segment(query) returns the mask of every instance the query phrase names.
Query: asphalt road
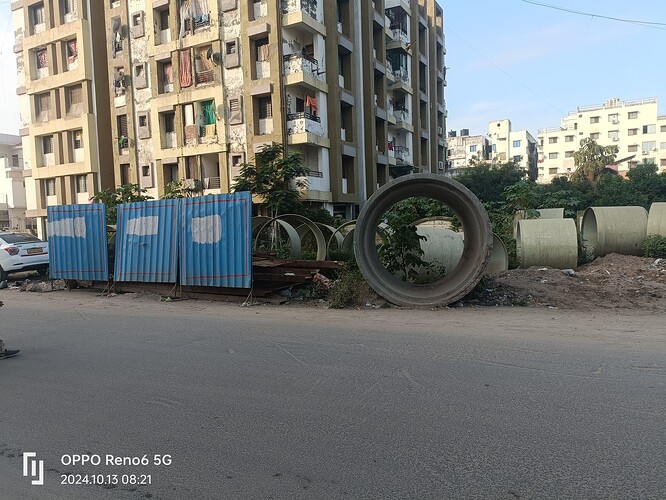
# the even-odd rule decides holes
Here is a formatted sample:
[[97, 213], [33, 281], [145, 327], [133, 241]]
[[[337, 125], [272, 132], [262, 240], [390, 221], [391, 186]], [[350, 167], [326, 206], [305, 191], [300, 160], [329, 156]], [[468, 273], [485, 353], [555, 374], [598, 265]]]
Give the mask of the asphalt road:
[[[0, 361], [0, 499], [264, 499], [623, 498], [666, 498], [666, 317], [526, 309], [473, 309], [430, 311], [378, 310], [340, 311], [284, 306], [239, 307], [235, 305], [188, 302], [161, 303], [150, 297], [99, 298], [83, 291], [31, 294], [5, 290], [0, 293], [0, 334], [11, 348], [21, 348], [21, 356]], [[44, 486], [34, 486], [22, 474], [22, 452], [33, 451], [45, 466]], [[105, 465], [107, 457], [148, 457], [150, 465], [123, 466]], [[101, 465], [68, 465], [69, 456], [85, 454], [100, 457]], [[118, 484], [60, 484], [70, 479], [94, 480]], [[171, 465], [155, 466], [154, 455], [171, 455]], [[132, 485], [132, 478], [151, 484]]]

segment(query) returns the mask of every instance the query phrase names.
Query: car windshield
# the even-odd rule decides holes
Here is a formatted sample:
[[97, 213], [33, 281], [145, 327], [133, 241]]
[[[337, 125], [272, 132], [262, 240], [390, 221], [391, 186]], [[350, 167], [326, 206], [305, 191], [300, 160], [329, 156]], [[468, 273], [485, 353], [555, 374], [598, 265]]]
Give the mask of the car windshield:
[[30, 234], [20, 233], [9, 233], [7, 234], [0, 234], [0, 239], [6, 243], [11, 244], [24, 243], [28, 243], [41, 242], [40, 239]]

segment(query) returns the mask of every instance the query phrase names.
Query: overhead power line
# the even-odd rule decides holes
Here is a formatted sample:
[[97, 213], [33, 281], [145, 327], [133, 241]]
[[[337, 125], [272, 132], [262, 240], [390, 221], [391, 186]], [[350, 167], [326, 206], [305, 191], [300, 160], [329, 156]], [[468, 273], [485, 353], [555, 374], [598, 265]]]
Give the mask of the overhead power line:
[[593, 17], [615, 21], [619, 22], [623, 22], [640, 25], [647, 27], [659, 29], [663, 29], [666, 27], [666, 23], [631, 19], [615, 17], [611, 16], [580, 11], [543, 3], [532, 0], [520, 0], [522, 2], [538, 6], [588, 17]]

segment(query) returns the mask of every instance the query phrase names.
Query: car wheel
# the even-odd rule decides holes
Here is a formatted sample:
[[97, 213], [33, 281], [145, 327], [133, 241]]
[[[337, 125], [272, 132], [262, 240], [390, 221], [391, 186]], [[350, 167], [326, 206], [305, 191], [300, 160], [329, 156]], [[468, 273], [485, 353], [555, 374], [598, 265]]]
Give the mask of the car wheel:
[[0, 281], [4, 281], [8, 279], [8, 273], [1, 268], [3, 267], [0, 267]]

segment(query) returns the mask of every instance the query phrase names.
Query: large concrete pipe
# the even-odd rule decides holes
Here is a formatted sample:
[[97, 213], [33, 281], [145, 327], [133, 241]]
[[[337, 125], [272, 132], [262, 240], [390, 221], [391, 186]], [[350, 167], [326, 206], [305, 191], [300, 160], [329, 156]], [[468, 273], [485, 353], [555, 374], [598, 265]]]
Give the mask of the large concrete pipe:
[[516, 241], [518, 258], [520, 267], [525, 268], [533, 266], [544, 266], [561, 269], [576, 268], [578, 256], [578, 243], [576, 225], [574, 219], [529, 219], [519, 221]]
[[[444, 305], [460, 299], [472, 290], [483, 276], [492, 251], [492, 229], [486, 210], [473, 193], [460, 183], [445, 177], [433, 174], [414, 174], [401, 177], [386, 184], [376, 192], [363, 207], [356, 225], [354, 247], [357, 262], [361, 272], [371, 287], [379, 294], [394, 304], [408, 306], [421, 306]], [[375, 236], [379, 224], [387, 211], [397, 203], [412, 197], [429, 197], [444, 203], [454, 210], [461, 221], [465, 233], [464, 250], [458, 265], [444, 278], [429, 284], [418, 285], [404, 282], [386, 270], [379, 260]]]
[[[560, 219], [564, 218], [564, 207], [558, 208], [542, 208], [535, 210], [538, 214], [537, 219]], [[517, 234], [518, 222], [521, 220], [526, 220], [526, 215], [527, 215], [525, 210], [519, 210], [514, 214], [513, 231], [513, 235], [514, 239], [517, 239]]]
[[[267, 221], [257, 229], [255, 240], [255, 248], [261, 233], [265, 228], [270, 226], [274, 222], [278, 223], [287, 233], [290, 241], [291, 249], [290, 255], [293, 258], [300, 256], [301, 252], [301, 241], [304, 234], [302, 230], [300, 234], [293, 226], [286, 222], [286, 220], [291, 220], [299, 222], [309, 230], [315, 237], [317, 248], [317, 260], [326, 260], [326, 241], [321, 230], [318, 225], [306, 217], [295, 214], [283, 214]], [[298, 238], [297, 253], [295, 249], [293, 234], [296, 234], [296, 240]]]
[[613, 252], [626, 255], [643, 255], [643, 244], [647, 234], [647, 227], [648, 213], [643, 207], [631, 206], [622, 207], [592, 207], [587, 209], [583, 217], [581, 235], [588, 254], [592, 256], [603, 256]]
[[[275, 220], [275, 222], [286, 232], [289, 245], [291, 258], [298, 258], [301, 253], [301, 240], [295, 228], [284, 220]], [[257, 252], [257, 247], [260, 235], [269, 226], [273, 219], [261, 216], [253, 217], [253, 235], [254, 239], [253, 246], [253, 250]]]
[[656, 202], [651, 205], [648, 217], [647, 230], [647, 235], [658, 235], [666, 237], [666, 202]]
[[[451, 272], [458, 263], [463, 252], [464, 246], [464, 233], [453, 231], [443, 226], [434, 226], [427, 222], [417, 224], [417, 233], [427, 239], [419, 241], [423, 252], [421, 259], [430, 264], [437, 266], [443, 265], [446, 273]], [[496, 275], [508, 270], [508, 255], [505, 243], [493, 232], [493, 246], [490, 260], [486, 269], [486, 275]], [[426, 278], [429, 274], [426, 269], [419, 273], [422, 278]]]

